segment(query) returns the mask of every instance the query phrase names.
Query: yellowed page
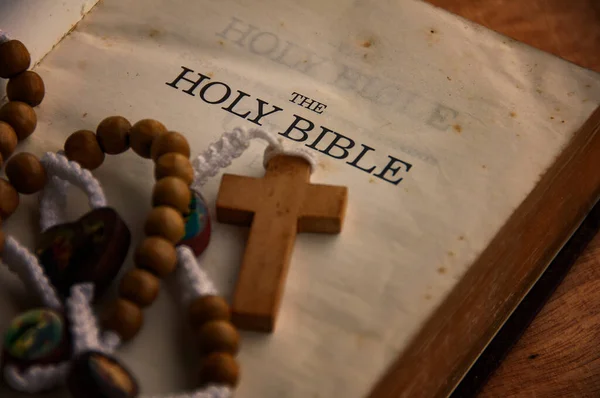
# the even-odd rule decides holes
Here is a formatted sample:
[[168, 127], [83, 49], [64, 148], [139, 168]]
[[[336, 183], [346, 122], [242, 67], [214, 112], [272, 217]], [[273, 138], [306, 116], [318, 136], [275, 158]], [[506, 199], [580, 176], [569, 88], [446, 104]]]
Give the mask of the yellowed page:
[[[225, 131], [238, 127], [262, 127], [276, 133], [288, 145], [312, 149], [320, 162], [312, 182], [349, 186], [349, 205], [343, 232], [338, 237], [304, 233], [297, 238], [276, 332], [271, 335], [243, 332], [240, 359], [243, 376], [236, 396], [274, 398], [362, 398], [458, 281], [600, 101], [600, 76], [498, 35], [419, 1], [356, 1], [226, 0], [218, 1], [104, 0], [46, 58], [36, 70], [44, 77], [48, 95], [39, 109], [39, 129], [20, 149], [39, 154], [59, 150], [69, 134], [78, 129], [94, 129], [104, 117], [120, 114], [132, 121], [154, 117], [187, 137], [196, 156]], [[167, 283], [155, 305], [145, 312], [145, 326], [137, 339], [118, 352], [135, 373], [146, 395], [195, 389], [194, 370], [199, 362], [172, 283]], [[141, 226], [150, 206], [153, 167], [131, 152], [117, 157], [110, 156], [95, 174], [104, 185], [110, 204], [118, 210], [132, 230], [134, 246], [143, 237]], [[248, 230], [214, 222], [211, 245], [199, 259], [224, 295], [231, 297]], [[37, 234], [37, 197], [26, 197], [16, 215], [6, 222], [6, 231], [32, 248]], [[0, 325], [5, 326], [13, 315], [30, 305], [18, 281], [2, 268], [0, 280]], [[264, 145], [256, 143], [226, 172], [259, 177], [264, 171], [261, 161]], [[69, 211], [74, 219], [87, 210], [82, 194], [72, 193]], [[213, 207], [221, 175], [210, 180], [202, 193]], [[20, 396], [0, 389], [4, 398]], [[130, 258], [123, 268], [134, 266]], [[68, 396], [59, 390], [54, 397]]]

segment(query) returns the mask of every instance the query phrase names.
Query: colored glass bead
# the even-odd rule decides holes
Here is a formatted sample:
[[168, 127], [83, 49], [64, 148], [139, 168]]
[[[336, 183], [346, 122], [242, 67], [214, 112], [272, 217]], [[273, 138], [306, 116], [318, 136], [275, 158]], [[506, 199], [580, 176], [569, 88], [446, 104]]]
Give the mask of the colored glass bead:
[[68, 332], [64, 317], [59, 313], [51, 309], [39, 308], [23, 313], [12, 320], [4, 335], [3, 344], [3, 363], [24, 367], [58, 362], [67, 358], [69, 354]]
[[21, 315], [12, 321], [5, 335], [4, 342], [4, 346], [8, 353], [14, 357], [19, 359], [34, 360], [42, 358], [48, 355], [59, 346], [64, 332], [64, 325], [61, 318], [53, 311], [41, 310], [33, 310]]
[[95, 296], [99, 297], [105, 290], [119, 271], [127, 254], [131, 238], [129, 229], [115, 210], [107, 207], [95, 209], [73, 223], [57, 225], [49, 229], [43, 233], [36, 253], [48, 277], [60, 294], [66, 297], [70, 292], [70, 288], [75, 284], [85, 282], [95, 282]]
[[133, 398], [138, 396], [139, 392], [138, 384], [131, 372], [115, 359], [102, 353], [93, 351], [89, 351], [79, 355], [73, 359], [70, 371], [67, 377], [67, 386], [73, 398]]
[[193, 191], [193, 193], [188, 212], [184, 219], [185, 223], [185, 235], [182, 240], [177, 244], [182, 245], [186, 245], [192, 249], [196, 256], [198, 256], [205, 250], [209, 243], [211, 234], [211, 223], [208, 208], [204, 199], [199, 193]]

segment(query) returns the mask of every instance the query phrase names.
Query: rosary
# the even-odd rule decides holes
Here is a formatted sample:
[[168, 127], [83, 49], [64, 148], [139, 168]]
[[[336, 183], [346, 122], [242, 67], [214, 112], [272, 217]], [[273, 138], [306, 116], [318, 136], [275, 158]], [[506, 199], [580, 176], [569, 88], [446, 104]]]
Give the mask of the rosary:
[[[64, 145], [64, 151], [46, 153], [40, 158], [26, 151], [12, 155], [18, 143], [33, 133], [38, 122], [34, 108], [42, 102], [46, 91], [42, 78], [30, 69], [31, 58], [27, 49], [19, 40], [11, 40], [0, 31], [0, 78], [9, 79], [6, 89], [9, 102], [0, 108], [0, 166], [5, 164], [6, 179], [0, 179], [0, 219], [4, 221], [17, 210], [20, 195], [39, 194], [41, 237], [34, 254], [0, 230], [0, 249], [2, 260], [41, 301], [41, 305], [13, 319], [4, 334], [1, 366], [3, 379], [12, 389], [30, 393], [39, 393], [65, 385], [73, 398], [131, 398], [140, 396], [140, 389], [132, 372], [113, 355], [120, 345], [133, 339], [141, 330], [144, 318], [143, 309], [153, 304], [159, 293], [162, 280], [172, 275], [176, 278], [199, 351], [198, 391], [167, 396], [170, 398], [230, 398], [241, 377], [236, 357], [240, 344], [238, 329], [270, 332], [274, 330], [294, 241], [298, 232], [337, 233], [341, 231], [347, 203], [347, 187], [312, 184], [308, 181], [316, 163], [312, 153], [299, 148], [285, 148], [274, 135], [259, 129], [246, 130], [238, 128], [226, 133], [192, 161], [190, 147], [184, 135], [169, 130], [157, 120], [145, 119], [132, 124], [122, 116], [112, 116], [101, 121], [95, 132], [80, 130], [70, 135]], [[130, 231], [117, 212], [108, 206], [102, 187], [91, 171], [101, 166], [106, 156], [123, 153], [130, 148], [141, 157], [153, 160], [156, 183], [152, 192], [151, 209], [144, 222], [145, 237], [134, 251], [134, 267], [125, 272], [118, 283], [118, 295], [96, 320], [92, 305], [116, 279], [127, 254], [131, 239]], [[251, 227], [231, 306], [221, 295], [196, 259], [209, 245], [211, 226], [207, 202], [199, 193], [203, 184], [245, 151], [253, 139], [263, 139], [268, 145], [264, 155], [265, 177], [260, 179], [223, 174], [216, 204], [217, 219], [221, 222]], [[75, 222], [65, 223], [66, 191], [71, 184], [86, 193], [92, 210]]]

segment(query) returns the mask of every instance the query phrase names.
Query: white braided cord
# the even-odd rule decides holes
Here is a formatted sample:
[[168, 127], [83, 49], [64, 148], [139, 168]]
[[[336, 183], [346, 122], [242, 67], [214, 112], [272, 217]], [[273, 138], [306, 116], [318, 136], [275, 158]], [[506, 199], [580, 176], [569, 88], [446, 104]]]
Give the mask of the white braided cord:
[[67, 301], [66, 306], [71, 324], [71, 333], [73, 341], [73, 350], [75, 355], [88, 351], [100, 351], [110, 355], [114, 350], [112, 345], [106, 347], [101, 339], [97, 321], [92, 309], [91, 304], [93, 297], [94, 287], [92, 283], [74, 285], [71, 289], [71, 294]]
[[5, 239], [5, 245], [2, 254], [2, 259], [9, 269], [17, 275], [25, 285], [29, 289], [35, 292], [39, 297], [45, 306], [58, 310], [62, 309], [62, 304], [58, 294], [47, 277], [36, 256], [31, 253], [28, 249], [24, 247], [13, 237], [7, 236]]
[[57, 387], [63, 384], [67, 376], [70, 366], [69, 362], [63, 362], [56, 365], [34, 366], [28, 368], [22, 373], [13, 365], [6, 366], [4, 370], [4, 379], [9, 386], [15, 390], [32, 394], [49, 390]]
[[179, 285], [184, 305], [194, 298], [206, 295], [216, 295], [218, 291], [203, 268], [199, 265], [192, 250], [188, 247], [183, 245], [177, 247], [178, 266], [175, 272], [175, 276]]
[[40, 206], [40, 223], [41, 231], [43, 232], [50, 228], [63, 222], [66, 218], [65, 210], [67, 205], [67, 189], [70, 184], [66, 181], [61, 179], [56, 176], [49, 177], [46, 185], [41, 193], [39, 204]]
[[263, 162], [265, 167], [271, 158], [279, 154], [283, 154], [302, 157], [311, 165], [313, 172], [317, 163], [313, 153], [303, 148], [284, 148], [282, 142], [276, 138], [273, 134], [258, 128], [254, 128], [247, 130], [238, 126], [231, 131], [223, 134], [220, 139], [209, 145], [208, 149], [194, 159], [192, 163], [194, 170], [195, 176], [192, 188], [198, 190], [204, 185], [209, 178], [214, 176], [222, 169], [229, 166], [233, 160], [241, 156], [250, 145], [251, 140], [256, 139], [261, 139], [267, 142], [268, 146], [265, 152]]
[[[47, 152], [41, 160], [50, 178], [42, 193], [40, 204], [41, 217], [40, 224], [44, 230], [64, 221], [64, 208], [66, 204], [66, 192], [69, 184], [74, 184], [86, 193], [93, 208], [106, 206], [106, 200], [101, 185], [88, 170], [83, 169], [75, 162], [71, 162], [64, 155]], [[263, 163], [265, 167], [271, 158], [279, 154], [298, 156], [307, 160], [313, 171], [316, 165], [314, 155], [303, 148], [284, 148], [282, 143], [273, 135], [260, 129], [236, 129], [226, 133], [193, 161], [195, 176], [192, 188], [198, 189], [211, 177], [216, 175], [219, 170], [228, 166], [248, 148], [252, 139], [261, 139], [267, 142]], [[93, 293], [93, 284], [88, 283], [74, 286], [65, 306], [70, 320], [74, 355], [91, 350], [112, 354], [120, 344], [122, 339], [114, 332], [108, 331], [101, 335], [91, 304]], [[36, 258], [11, 237], [7, 237], [3, 258], [12, 270], [18, 274], [25, 283], [32, 286], [40, 295], [47, 307], [61, 309], [60, 300]], [[5, 366], [4, 378], [11, 387], [20, 391], [32, 393], [44, 391], [64, 383], [69, 370], [69, 361], [53, 365], [33, 366], [20, 373], [14, 366]], [[219, 293], [204, 269], [199, 266], [192, 249], [180, 245], [177, 249], [178, 263], [176, 277], [185, 303], [194, 298]], [[234, 392], [229, 386], [211, 385], [194, 391], [162, 396], [151, 396], [146, 398], [230, 398]]]
[[[90, 283], [76, 285], [71, 288], [71, 294], [66, 301], [66, 308], [70, 321], [73, 356], [89, 350], [101, 351], [111, 355], [113, 351], [100, 343], [98, 326], [91, 306], [94, 286]], [[46, 391], [64, 384], [69, 370], [70, 361], [66, 360], [57, 364], [31, 366], [21, 373], [15, 366], [10, 365], [5, 368], [4, 377], [10, 387], [21, 392], [34, 393]]]
[[90, 206], [93, 208], [106, 207], [107, 203], [105, 195], [101, 186], [97, 179], [93, 176], [89, 170], [84, 169], [76, 162], [68, 160], [61, 152], [57, 153], [48, 152], [42, 157], [41, 162], [44, 166], [50, 179], [42, 191], [40, 202], [40, 225], [43, 231], [57, 224], [65, 222], [64, 213], [64, 206], [66, 206], [66, 191], [69, 184], [73, 184], [85, 192], [89, 199]]

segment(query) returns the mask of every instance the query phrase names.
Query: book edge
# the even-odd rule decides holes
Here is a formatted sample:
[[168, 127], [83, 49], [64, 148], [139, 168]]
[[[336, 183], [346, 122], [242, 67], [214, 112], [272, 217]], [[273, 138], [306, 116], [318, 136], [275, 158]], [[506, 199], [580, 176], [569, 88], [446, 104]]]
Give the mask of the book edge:
[[369, 398], [386, 398], [406, 396], [446, 397], [452, 392], [504, 323], [523, 299], [600, 197], [600, 175], [596, 171], [600, 169], [600, 106], [592, 114], [500, 230], [444, 301], [433, 313], [371, 391]]

